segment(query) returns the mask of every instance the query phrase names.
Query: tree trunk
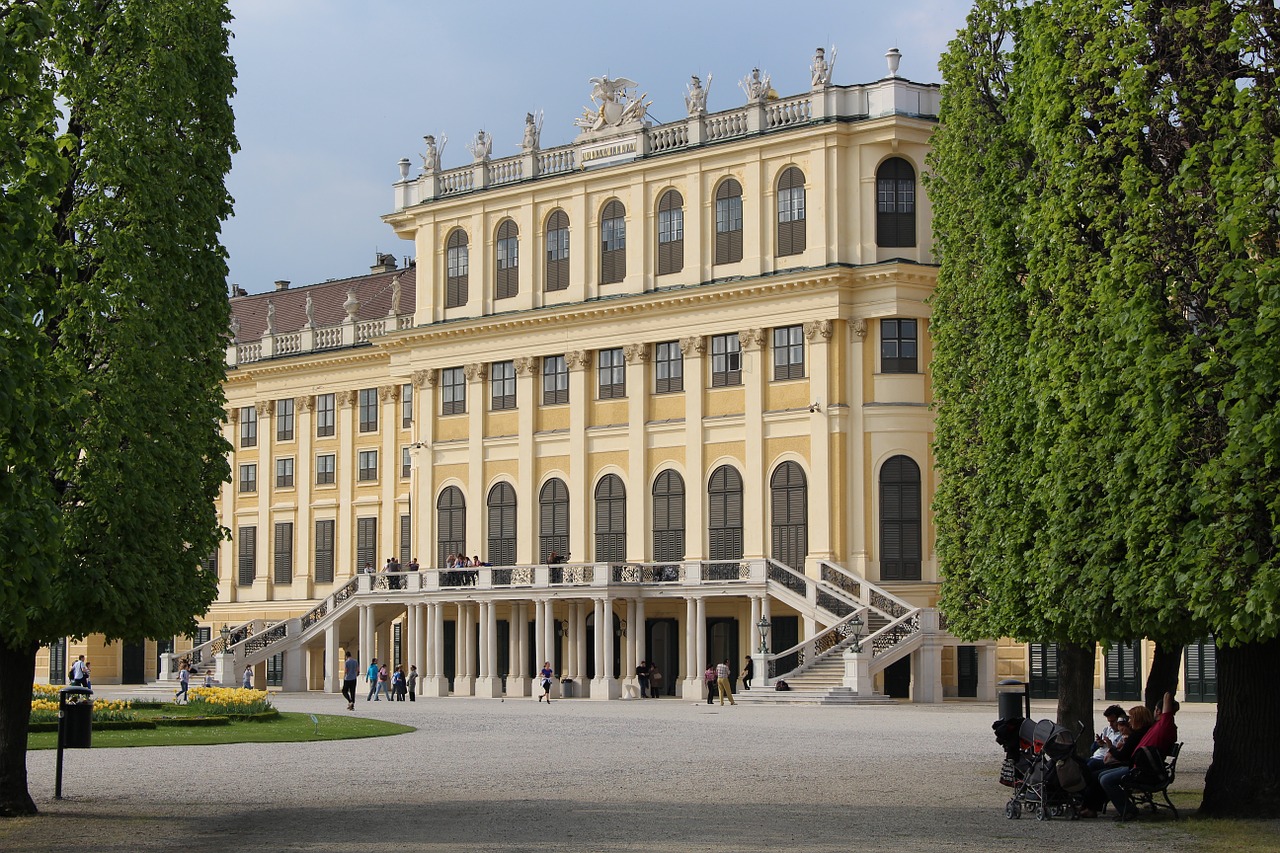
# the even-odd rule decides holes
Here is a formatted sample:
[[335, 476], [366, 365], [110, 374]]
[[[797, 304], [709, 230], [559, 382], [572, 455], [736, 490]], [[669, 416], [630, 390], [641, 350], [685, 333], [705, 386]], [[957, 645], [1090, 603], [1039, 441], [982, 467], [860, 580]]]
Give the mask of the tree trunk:
[[1263, 643], [1248, 644], [1232, 648], [1219, 647], [1217, 651], [1218, 692], [1219, 696], [1212, 761], [1206, 776], [1200, 815], [1262, 819], [1280, 819], [1280, 677], [1280, 637]]
[[1182, 645], [1171, 646], [1157, 641], [1150, 670], [1145, 686], [1143, 700], [1145, 706], [1154, 712], [1160, 708], [1165, 692], [1176, 693], [1179, 683], [1183, 649]]
[[1079, 733], [1083, 725], [1084, 734], [1076, 740], [1077, 753], [1085, 757], [1091, 752], [1093, 727], [1092, 716], [1096, 652], [1094, 645], [1080, 645], [1069, 643], [1058, 643], [1058, 691], [1057, 724], [1069, 729], [1074, 733]]
[[32, 815], [38, 811], [29, 793], [26, 763], [27, 742], [37, 643], [13, 648], [0, 638], [0, 816]]

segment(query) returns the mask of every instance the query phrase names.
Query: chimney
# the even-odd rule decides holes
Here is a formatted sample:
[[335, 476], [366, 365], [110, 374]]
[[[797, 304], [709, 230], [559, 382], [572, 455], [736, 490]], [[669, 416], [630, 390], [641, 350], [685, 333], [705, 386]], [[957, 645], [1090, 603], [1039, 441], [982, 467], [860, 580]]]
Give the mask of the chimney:
[[397, 262], [394, 254], [388, 253], [376, 253], [377, 262], [369, 268], [371, 273], [383, 273], [395, 271], [397, 268]]
[[274, 282], [275, 290], [280, 291], [287, 290], [291, 282], [288, 280], [277, 280]]

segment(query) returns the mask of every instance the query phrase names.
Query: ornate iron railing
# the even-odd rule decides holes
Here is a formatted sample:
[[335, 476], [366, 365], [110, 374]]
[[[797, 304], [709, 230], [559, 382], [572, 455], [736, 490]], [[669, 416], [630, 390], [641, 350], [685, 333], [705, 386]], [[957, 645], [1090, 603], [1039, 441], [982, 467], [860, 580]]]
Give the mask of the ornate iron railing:
[[714, 562], [712, 563], [704, 563], [702, 567], [702, 580], [707, 581], [741, 581], [750, 580], [750, 565], [745, 562]]
[[878, 590], [872, 590], [870, 598], [872, 606], [895, 618], [903, 616], [911, 609], [898, 600], [890, 598], [885, 594]]
[[820, 579], [841, 589], [854, 598], [861, 600], [862, 584], [847, 573], [836, 569], [827, 563], [821, 563], [820, 568]]
[[768, 580], [775, 582], [798, 594], [807, 596], [809, 582], [804, 576], [775, 562], [769, 561], [767, 569], [767, 576]]
[[358, 590], [359, 581], [358, 577], [354, 577], [333, 593], [333, 598], [335, 606], [355, 595]]
[[918, 610], [899, 619], [867, 638], [866, 642], [870, 643], [872, 650], [873, 657], [878, 657], [894, 648], [908, 638], [920, 632], [920, 622]]
[[285, 639], [288, 635], [288, 627], [287, 622], [280, 622], [267, 629], [246, 639], [243, 644], [243, 650], [246, 655], [262, 651], [274, 643]]
[[305, 631], [323, 619], [328, 614], [330, 607], [330, 600], [327, 598], [302, 617], [301, 624], [302, 631]]

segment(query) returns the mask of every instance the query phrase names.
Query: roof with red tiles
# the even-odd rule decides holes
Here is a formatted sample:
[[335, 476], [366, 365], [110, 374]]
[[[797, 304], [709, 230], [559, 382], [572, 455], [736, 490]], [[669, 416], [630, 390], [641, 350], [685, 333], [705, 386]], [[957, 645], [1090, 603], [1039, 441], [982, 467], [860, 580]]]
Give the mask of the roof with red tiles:
[[312, 298], [315, 327], [337, 326], [346, 321], [347, 315], [344, 305], [349, 290], [354, 290], [358, 303], [357, 320], [370, 320], [386, 317], [391, 309], [393, 281], [398, 278], [400, 285], [399, 313], [411, 313], [415, 304], [416, 268], [411, 265], [406, 268], [308, 285], [231, 298], [230, 303], [233, 316], [239, 324], [238, 340], [242, 342], [259, 340], [265, 333], [268, 304], [274, 305], [274, 330], [277, 335], [297, 332], [306, 325], [306, 301], [309, 294]]

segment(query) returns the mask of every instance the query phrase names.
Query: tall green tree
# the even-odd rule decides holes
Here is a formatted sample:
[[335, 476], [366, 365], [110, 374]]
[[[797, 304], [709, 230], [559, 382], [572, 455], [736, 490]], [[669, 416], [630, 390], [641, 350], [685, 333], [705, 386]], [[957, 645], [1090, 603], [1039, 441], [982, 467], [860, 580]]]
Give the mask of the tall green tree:
[[228, 475], [221, 386], [228, 313], [225, 254], [218, 233], [232, 206], [224, 184], [235, 142], [230, 98], [234, 90], [226, 4], [209, 0], [4, 0], [0, 5], [0, 356], [0, 551], [6, 582], [0, 585], [0, 814], [32, 814], [25, 760], [30, 694], [38, 646], [61, 637], [100, 633], [110, 640], [137, 640], [188, 633], [216, 595], [216, 578], [198, 566], [221, 537], [213, 501]]
[[[1275, 725], [1280, 687], [1264, 675], [1279, 663], [1276, 535], [1280, 502], [1275, 353], [1277, 218], [1276, 6], [1259, 1], [1062, 2], [980, 2], [945, 61], [944, 109], [934, 153], [936, 226], [943, 264], [934, 316], [939, 458], [945, 484], [937, 503], [945, 607], [964, 633], [1005, 633], [1032, 640], [1067, 627], [1070, 641], [1153, 638], [1160, 650], [1153, 678], [1174, 679], [1181, 644], [1212, 631], [1220, 646], [1219, 725], [1202, 810], [1211, 813], [1280, 813]], [[1037, 413], [1010, 440], [1018, 462], [994, 475], [1023, 490], [1022, 506], [993, 508], [983, 500], [965, 456], [985, 425], [986, 390], [954, 379], [982, 369], [951, 306], [965, 303], [976, 271], [1005, 277], [1004, 290], [1022, 289], [1028, 333], [995, 340], [1023, 357], [1017, 378]], [[997, 178], [998, 194], [973, 188], [974, 157], [963, 132], [984, 97], [995, 103], [1024, 159]], [[1005, 211], [1011, 257], [974, 258], [967, 207]], [[1012, 554], [968, 534], [975, 516], [992, 528], [1011, 510], [1016, 531], [1037, 523], [1027, 550]], [[1033, 591], [1019, 617], [1006, 593], [1016, 578], [1052, 593], [1054, 603]], [[993, 56], [986, 70], [965, 68], [965, 56]], [[1018, 269], [1017, 282], [999, 271]]]

